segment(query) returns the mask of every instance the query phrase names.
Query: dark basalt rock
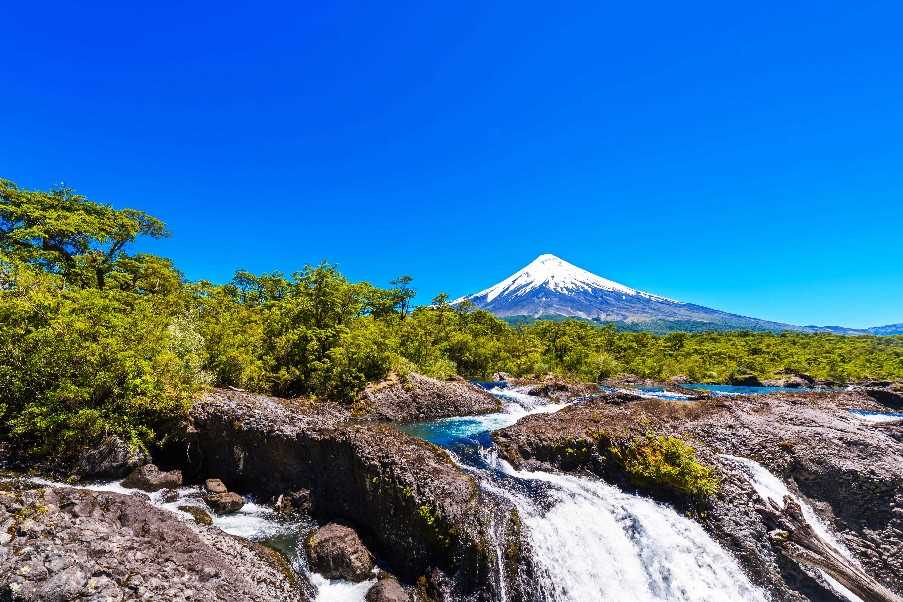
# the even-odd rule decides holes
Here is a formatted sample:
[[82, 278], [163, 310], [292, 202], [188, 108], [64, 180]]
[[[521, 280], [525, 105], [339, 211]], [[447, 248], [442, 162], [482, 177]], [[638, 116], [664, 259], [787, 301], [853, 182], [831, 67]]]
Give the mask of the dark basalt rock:
[[730, 384], [740, 386], [752, 386], [756, 387], [763, 386], [763, 384], [757, 375], [752, 374], [742, 374], [733, 376], [730, 380]]
[[232, 492], [226, 492], [222, 493], [214, 493], [208, 494], [203, 497], [204, 501], [216, 512], [220, 514], [225, 514], [237, 512], [244, 506], [245, 502], [244, 498], [239, 494]]
[[805, 393], [708, 399], [691, 403], [643, 399], [620, 405], [604, 398], [566, 408], [554, 414], [530, 416], [493, 435], [502, 456], [518, 466], [592, 472], [606, 479], [618, 481], [610, 464], [600, 461], [599, 455], [579, 444], [594, 441], [600, 431], [610, 436], [644, 436], [647, 432], [677, 436], [694, 446], [701, 461], [718, 469], [721, 490], [694, 514], [704, 527], [743, 564], [750, 577], [780, 600], [835, 600], [815, 570], [790, 559], [768, 539], [769, 526], [757, 510], [763, 503], [738, 466], [719, 454], [747, 457], [760, 463], [812, 504], [873, 578], [899, 594], [903, 587], [903, 424], [867, 424], [849, 413], [850, 407], [879, 411], [883, 407], [867, 396], [852, 392], [835, 393]]
[[561, 401], [583, 396], [594, 394], [599, 392], [599, 387], [591, 383], [585, 383], [573, 382], [555, 378], [531, 385], [526, 391], [527, 394], [546, 398], [557, 401]]
[[330, 404], [316, 404], [303, 400], [284, 400], [241, 392], [218, 390], [194, 405], [191, 414], [194, 433], [189, 445], [191, 474], [217, 474], [234, 490], [272, 500], [287, 491], [308, 490], [314, 517], [353, 526], [376, 557], [402, 579], [411, 583], [438, 570], [450, 576], [448, 582], [461, 597], [490, 596], [493, 586], [486, 510], [492, 506], [471, 477], [455, 465], [445, 451], [384, 424], [356, 423]]
[[869, 397], [882, 404], [894, 409], [899, 409], [903, 408], [903, 391], [895, 390], [889, 386], [886, 388], [866, 388], [864, 391]]
[[166, 472], [160, 471], [157, 466], [151, 464], [147, 464], [136, 469], [123, 480], [122, 485], [128, 488], [133, 488], [148, 492], [153, 492], [163, 489], [176, 489], [182, 486], [182, 475], [181, 471], [177, 470]]
[[379, 582], [371, 587], [367, 592], [365, 598], [366, 602], [410, 602], [411, 598], [398, 581], [393, 578], [381, 578]]
[[364, 545], [354, 530], [344, 525], [330, 523], [317, 530], [308, 537], [305, 544], [310, 566], [315, 571], [330, 579], [343, 579], [354, 582], [364, 581], [372, 576], [372, 571], [375, 566], [373, 556]]
[[277, 511], [282, 512], [294, 512], [309, 513], [312, 509], [312, 502], [309, 490], [301, 489], [300, 490], [278, 496], [274, 504]]
[[443, 381], [413, 373], [403, 377], [394, 376], [382, 382], [371, 385], [363, 391], [357, 405], [359, 415], [379, 420], [402, 421], [429, 420], [454, 416], [483, 414], [499, 411], [501, 407], [500, 401], [483, 389], [464, 380]]
[[0, 525], [4, 526], [5, 540], [0, 548], [0, 600], [121, 600], [125, 599], [246, 601], [269, 600], [283, 601], [310, 600], [313, 593], [311, 585], [287, 578], [283, 567], [255, 545], [212, 528], [183, 522], [174, 514], [154, 507], [134, 496], [65, 488], [48, 488], [0, 492]]
[[74, 467], [74, 473], [86, 478], [109, 479], [122, 478], [138, 467], [148, 462], [149, 458], [146, 453], [139, 449], [133, 448], [116, 436], [111, 436], [106, 438], [96, 447], [84, 449], [80, 454]]
[[772, 379], [765, 380], [762, 384], [769, 387], [802, 388], [810, 386], [812, 382], [806, 380], [799, 376], [791, 375]]

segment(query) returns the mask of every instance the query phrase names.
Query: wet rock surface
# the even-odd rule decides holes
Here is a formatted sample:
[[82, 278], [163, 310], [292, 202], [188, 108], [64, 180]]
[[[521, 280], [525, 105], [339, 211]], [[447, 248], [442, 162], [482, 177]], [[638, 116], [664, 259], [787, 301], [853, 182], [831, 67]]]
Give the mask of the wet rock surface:
[[390, 425], [352, 420], [329, 404], [313, 406], [291, 401], [233, 391], [218, 391], [195, 405], [191, 414], [194, 432], [189, 448], [191, 474], [219, 476], [230, 490], [274, 500], [288, 492], [307, 490], [312, 514], [322, 520], [351, 525], [381, 562], [409, 584], [439, 569], [460, 596], [471, 596], [492, 587], [486, 538], [485, 509], [489, 505], [472, 477], [459, 468], [444, 450], [398, 431]]
[[525, 391], [528, 395], [543, 397], [555, 401], [563, 401], [583, 396], [591, 395], [599, 393], [599, 389], [598, 385], [591, 383], [584, 383], [569, 381], [557, 378], [552, 378], [536, 383], [530, 383], [526, 381], [514, 381], [518, 384], [529, 386]]
[[111, 478], [122, 478], [138, 467], [150, 461], [148, 455], [137, 448], [133, 448], [119, 438], [111, 435], [105, 439], [96, 447], [82, 450], [73, 469], [76, 473], [86, 478], [95, 478], [100, 479]]
[[239, 494], [232, 492], [218, 493], [208, 494], [203, 497], [204, 500], [216, 513], [223, 514], [233, 513], [239, 511], [244, 506], [245, 502], [244, 498]]
[[135, 496], [64, 488], [30, 489], [24, 486], [0, 493], [0, 520], [5, 536], [0, 552], [0, 600], [116, 600], [137, 599], [160, 600], [310, 600], [311, 588], [286, 572], [283, 566], [258, 546], [210, 527], [196, 526], [180, 521], [174, 514], [154, 507]]
[[360, 413], [376, 420], [403, 421], [427, 420], [454, 416], [483, 414], [498, 411], [501, 407], [499, 400], [483, 389], [462, 379], [447, 381], [439, 380], [417, 374], [410, 374], [403, 378], [395, 377], [368, 387], [364, 390], [359, 401]]
[[163, 489], [176, 489], [181, 487], [183, 478], [181, 471], [177, 470], [164, 472], [160, 471], [158, 467], [152, 464], [146, 464], [134, 470], [123, 480], [122, 484], [124, 487], [137, 489], [147, 492], [154, 492]]
[[364, 545], [355, 531], [350, 527], [334, 523], [330, 523], [314, 531], [306, 540], [305, 546], [311, 568], [329, 579], [343, 579], [354, 582], [364, 581], [372, 577], [372, 572], [375, 565], [373, 557]]
[[398, 581], [393, 578], [381, 578], [379, 582], [371, 587], [366, 594], [365, 598], [366, 602], [410, 602], [411, 598]]
[[[903, 456], [901, 424], [872, 425], [849, 413], [849, 408], [882, 412], [883, 406], [869, 396], [852, 391], [837, 393], [803, 393], [709, 399], [690, 403], [653, 400], [620, 401], [606, 397], [570, 407], [551, 415], [531, 416], [494, 435], [501, 454], [517, 466], [552, 467], [569, 471], [587, 471], [617, 482], [618, 478], [594, 447], [600, 432], [616, 437], [642, 437], [650, 433], [678, 436], [695, 447], [700, 461], [717, 468], [721, 483], [720, 490], [696, 516], [712, 535], [737, 556], [753, 579], [781, 600], [830, 600], [835, 598], [812, 570], [802, 569], [769, 543], [767, 525], [758, 511], [763, 502], [738, 467], [720, 455], [725, 453], [758, 461], [814, 506], [819, 515], [827, 520], [871, 576], [897, 592], [903, 591]], [[622, 474], [619, 483], [629, 487]], [[567, 450], [585, 450], [575, 454]]]

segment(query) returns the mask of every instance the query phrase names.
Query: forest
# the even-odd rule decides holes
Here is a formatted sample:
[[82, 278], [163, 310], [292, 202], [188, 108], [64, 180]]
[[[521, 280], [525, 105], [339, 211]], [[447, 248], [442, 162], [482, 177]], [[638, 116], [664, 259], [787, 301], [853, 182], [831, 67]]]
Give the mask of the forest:
[[724, 382], [741, 373], [766, 378], [787, 369], [842, 383], [856, 380], [903, 378], [903, 337], [844, 336], [787, 332], [682, 332], [658, 335], [574, 320], [510, 324], [466, 303], [451, 305], [445, 293], [416, 308], [412, 277], [401, 276], [384, 287], [347, 281], [335, 266], [324, 262], [290, 274], [237, 272], [230, 282], [187, 281], [168, 258], [131, 251], [137, 238], [170, 236], [163, 222], [140, 210], [119, 209], [85, 198], [67, 187], [35, 192], [0, 179], [0, 439], [37, 456], [66, 456], [82, 445], [112, 434], [144, 448], [178, 436], [189, 406], [209, 387], [228, 386], [281, 396], [331, 400], [350, 405], [368, 383], [413, 372], [440, 378], [490, 379], [495, 372], [541, 377], [550, 374], [592, 382], [625, 373], [658, 380], [681, 374], [696, 382]]

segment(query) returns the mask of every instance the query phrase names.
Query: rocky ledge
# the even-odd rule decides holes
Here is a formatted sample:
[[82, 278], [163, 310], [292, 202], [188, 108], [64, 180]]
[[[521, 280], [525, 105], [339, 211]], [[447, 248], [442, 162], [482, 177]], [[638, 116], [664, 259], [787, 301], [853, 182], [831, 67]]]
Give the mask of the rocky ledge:
[[[676, 504], [696, 517], [719, 542], [733, 552], [753, 579], [781, 600], [836, 600], [817, 571], [788, 557], [769, 537], [770, 526], [762, 502], [741, 467], [723, 454], [745, 457], [760, 463], [788, 485], [789, 489], [811, 504], [842, 540], [871, 576], [898, 593], [903, 592], [903, 422], [872, 424], [852, 415], [848, 409], [887, 410], [870, 396], [852, 391], [832, 394], [791, 394], [707, 399], [688, 403], [646, 399], [630, 400], [613, 396], [596, 399], [547, 415], [530, 416], [494, 435], [501, 455], [517, 466], [551, 467], [567, 471], [585, 471]], [[650, 460], [671, 463], [660, 471], [630, 471], [616, 454], [652, 438], [673, 438], [689, 446], [698, 465], [710, 468], [719, 485], [702, 501], [673, 486], [685, 482], [672, 476], [685, 471], [687, 457], [656, 456], [654, 448]]]
[[355, 407], [356, 413], [376, 420], [399, 421], [409, 421], [428, 420], [455, 416], [484, 414], [499, 411], [501, 407], [499, 400], [485, 390], [462, 379], [443, 381], [417, 374], [410, 374], [404, 377], [393, 375], [387, 380], [368, 386], [363, 392]]
[[335, 522], [352, 526], [382, 565], [410, 584], [424, 576], [434, 589], [447, 591], [458, 598], [474, 597], [492, 587], [487, 511], [491, 506], [471, 476], [460, 469], [442, 449], [404, 434], [388, 425], [347, 419], [329, 406], [300, 405], [296, 402], [232, 391], [221, 391], [196, 404], [191, 412], [192, 430], [187, 471], [199, 477], [216, 474], [229, 489], [265, 500], [296, 497], [301, 490], [313, 516], [324, 522]]
[[29, 485], [22, 484], [0, 494], [0, 600], [121, 600], [128, 599], [253, 601], [260, 600], [311, 600], [312, 589], [308, 583], [301, 583], [278, 554], [266, 548], [226, 534], [218, 529], [180, 521], [175, 514], [154, 507], [138, 496], [64, 488], [28, 489]]

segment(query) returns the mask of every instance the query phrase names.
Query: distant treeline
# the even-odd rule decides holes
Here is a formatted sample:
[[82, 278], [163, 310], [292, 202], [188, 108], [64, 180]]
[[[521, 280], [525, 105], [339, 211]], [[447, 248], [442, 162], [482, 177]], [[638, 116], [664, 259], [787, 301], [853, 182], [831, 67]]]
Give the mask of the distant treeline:
[[903, 377], [903, 337], [848, 337], [825, 334], [719, 332], [675, 333], [662, 336], [571, 320], [512, 325], [470, 305], [450, 305], [445, 294], [438, 295], [430, 306], [412, 309], [411, 277], [401, 276], [385, 288], [347, 281], [331, 264], [308, 266], [292, 275], [238, 272], [230, 283], [186, 282], [169, 259], [130, 251], [129, 245], [139, 236], [161, 237], [169, 235], [162, 222], [138, 210], [118, 210], [89, 200], [65, 188], [45, 192], [24, 190], [0, 179], [0, 438], [39, 455], [72, 453], [84, 444], [112, 434], [146, 447], [178, 434], [191, 403], [208, 385], [232, 386], [284, 396], [314, 396], [351, 404], [368, 382], [415, 371], [436, 377], [488, 378], [499, 371], [521, 376], [554, 373], [591, 381], [626, 372], [656, 379], [682, 374], [696, 381], [722, 382], [745, 372], [767, 377], [787, 368], [830, 380]]

